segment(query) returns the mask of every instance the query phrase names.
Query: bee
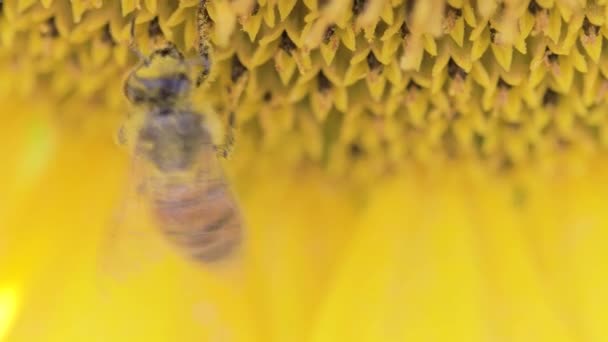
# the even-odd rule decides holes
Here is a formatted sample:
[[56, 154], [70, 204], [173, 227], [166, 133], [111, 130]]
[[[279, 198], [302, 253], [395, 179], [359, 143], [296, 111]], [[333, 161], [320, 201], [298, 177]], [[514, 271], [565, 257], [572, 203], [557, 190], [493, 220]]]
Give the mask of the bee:
[[[220, 157], [227, 157], [233, 144], [234, 112], [229, 113], [227, 133], [222, 145], [214, 144], [207, 113], [196, 108], [192, 101], [191, 92], [209, 70], [196, 77], [192, 77], [191, 66], [174, 44], [167, 43], [142, 59], [138, 65], [129, 73], [124, 83], [124, 95], [140, 115], [128, 140], [124, 127], [119, 132], [119, 140], [128, 144], [132, 152], [132, 165], [128, 182], [143, 202], [155, 226], [172, 245], [192, 259], [206, 264], [228, 258], [240, 245], [243, 234], [243, 222], [237, 203], [224, 176], [220, 162]], [[204, 48], [202, 65], [206, 68], [211, 65], [207, 48]], [[143, 56], [137, 49], [132, 31], [131, 47]], [[130, 207], [134, 198], [127, 198], [125, 207]], [[125, 213], [127, 209], [122, 208], [118, 212]], [[121, 214], [119, 222], [125, 217]]]

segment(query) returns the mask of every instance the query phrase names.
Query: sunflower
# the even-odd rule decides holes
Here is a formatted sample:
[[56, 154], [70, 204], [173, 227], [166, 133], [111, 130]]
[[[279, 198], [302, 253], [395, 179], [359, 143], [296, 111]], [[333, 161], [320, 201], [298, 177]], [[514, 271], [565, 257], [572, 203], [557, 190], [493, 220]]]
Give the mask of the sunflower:
[[[608, 7], [603, 1], [551, 0], [455, 1], [390, 0], [180, 0], [12, 0], [0, 2], [0, 106], [3, 110], [0, 182], [0, 341], [600, 341], [608, 339], [608, 253], [608, 216], [603, 214], [608, 192], [606, 147], [608, 71], [603, 45]], [[192, 263], [152, 230], [107, 248], [114, 215], [129, 187], [130, 153], [116, 142], [116, 134], [130, 109], [122, 90], [126, 73], [141, 60], [128, 47], [136, 44], [145, 56], [163, 44], [172, 44], [198, 67], [208, 58], [211, 68], [193, 98], [213, 109], [214, 131], [225, 130], [231, 109], [236, 115], [236, 146], [230, 158], [222, 162], [246, 222], [246, 239], [235, 256], [216, 264]], [[146, 226], [146, 216], [133, 216], [129, 225]], [[201, 43], [208, 44], [207, 56], [201, 57]]]

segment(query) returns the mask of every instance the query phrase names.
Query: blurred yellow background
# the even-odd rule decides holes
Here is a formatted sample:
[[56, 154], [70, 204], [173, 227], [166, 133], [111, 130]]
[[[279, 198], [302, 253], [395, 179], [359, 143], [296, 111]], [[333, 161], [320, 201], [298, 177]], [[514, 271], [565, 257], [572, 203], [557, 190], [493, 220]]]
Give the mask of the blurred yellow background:
[[[247, 221], [247, 237], [241, 260], [216, 268], [190, 264], [169, 248], [159, 250], [163, 258], [144, 266], [132, 276], [116, 279], [99, 271], [98, 258], [109, 218], [120, 196], [128, 164], [128, 154], [112, 142], [112, 133], [119, 121], [118, 116], [87, 109], [91, 117], [81, 121], [77, 127], [62, 127], [57, 107], [43, 100], [33, 103], [3, 101], [5, 119], [1, 128], [3, 165], [0, 171], [3, 182], [0, 211], [0, 332], [5, 341], [381, 341], [600, 341], [607, 338], [606, 313], [608, 277], [606, 247], [608, 217], [604, 210], [608, 184], [602, 181], [608, 166], [604, 158], [582, 163], [575, 153], [565, 154], [549, 168], [531, 167], [518, 171], [492, 173], [474, 163], [450, 162], [439, 167], [411, 168], [398, 175], [376, 180], [370, 188], [331, 179], [313, 167], [296, 171], [284, 169], [272, 156], [259, 156], [249, 169], [239, 171], [234, 167], [248, 148], [244, 147], [227, 165]], [[137, 250], [149, 245], [133, 244], [133, 257], [144, 255]]]
[[606, 91], [608, 75], [602, 43], [606, 34], [608, 6], [604, 3], [569, 0], [541, 1], [373, 1], [209, 0], [209, 15], [215, 26], [210, 38], [217, 47], [213, 83], [200, 96], [226, 109], [234, 89], [234, 64], [249, 79], [238, 112], [236, 152], [224, 165], [246, 220], [246, 237], [237, 256], [217, 265], [192, 264], [151, 229], [121, 246], [122, 257], [108, 268], [102, 267], [112, 218], [127, 186], [130, 153], [115, 143], [115, 134], [128, 111], [122, 91], [123, 76], [136, 60], [127, 50], [131, 18], [138, 12], [136, 36], [143, 49], [151, 49], [150, 23], [157, 23], [160, 34], [192, 53], [197, 41], [195, 8], [200, 1], [140, 0], [0, 0], [0, 307], [0, 341], [261, 341], [265, 342], [410, 341], [608, 341], [608, 181]]

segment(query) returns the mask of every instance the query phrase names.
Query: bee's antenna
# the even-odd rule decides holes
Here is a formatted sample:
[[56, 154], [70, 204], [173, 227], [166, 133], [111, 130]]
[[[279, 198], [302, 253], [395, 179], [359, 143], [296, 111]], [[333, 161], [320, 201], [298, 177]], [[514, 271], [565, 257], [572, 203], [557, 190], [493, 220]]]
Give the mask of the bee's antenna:
[[141, 61], [146, 65], [150, 62], [148, 60], [146, 57], [141, 51], [138, 46], [135, 36], [135, 27], [137, 15], [135, 14], [134, 14], [131, 20], [130, 34], [129, 49], [136, 54]]

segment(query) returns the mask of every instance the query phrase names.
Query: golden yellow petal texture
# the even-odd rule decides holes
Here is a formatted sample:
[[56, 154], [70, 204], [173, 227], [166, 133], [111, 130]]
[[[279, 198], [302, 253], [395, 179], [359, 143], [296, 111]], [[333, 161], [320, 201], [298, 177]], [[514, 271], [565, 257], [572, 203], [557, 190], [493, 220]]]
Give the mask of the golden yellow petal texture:
[[0, 0], [0, 342], [61, 341], [315, 341], [608, 341], [608, 181], [608, 49], [608, 0], [549, 0]]

